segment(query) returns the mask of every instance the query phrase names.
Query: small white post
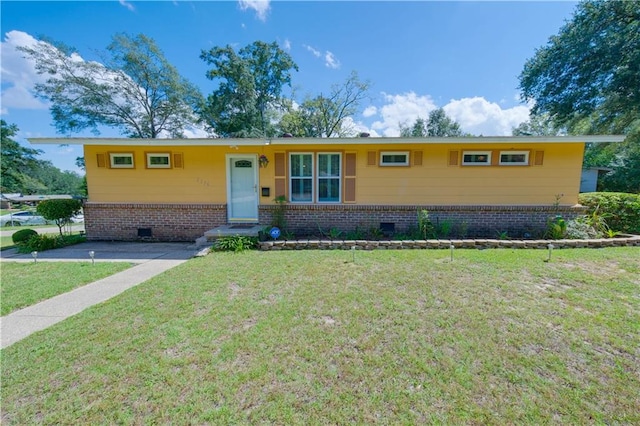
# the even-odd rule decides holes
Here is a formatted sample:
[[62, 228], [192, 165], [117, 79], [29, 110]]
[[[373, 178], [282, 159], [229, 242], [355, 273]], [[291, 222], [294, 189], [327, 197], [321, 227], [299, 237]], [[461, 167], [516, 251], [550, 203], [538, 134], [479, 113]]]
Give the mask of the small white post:
[[355, 262], [355, 253], [356, 247], [355, 245], [351, 247], [352, 256], [352, 260], [354, 264]]
[[37, 251], [32, 251], [31, 254], [34, 260], [34, 263], [37, 263], [37, 259], [38, 253]]
[[454, 246], [452, 243], [450, 246], [450, 261], [453, 262], [454, 258]]
[[548, 263], [551, 259], [552, 253], [553, 248], [554, 248], [553, 244], [549, 243], [548, 246], [548, 257], [547, 261]]
[[94, 261], [95, 256], [95, 252], [93, 251], [89, 251], [89, 256], [91, 257], [92, 263], [93, 264], [95, 263], [95, 259]]

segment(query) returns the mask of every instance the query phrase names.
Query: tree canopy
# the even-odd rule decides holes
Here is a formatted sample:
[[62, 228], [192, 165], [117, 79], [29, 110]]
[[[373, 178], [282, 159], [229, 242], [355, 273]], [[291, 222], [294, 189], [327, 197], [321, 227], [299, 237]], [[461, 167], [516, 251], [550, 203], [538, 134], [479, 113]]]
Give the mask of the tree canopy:
[[551, 37], [547, 45], [537, 50], [534, 56], [527, 61], [519, 78], [522, 98], [535, 103], [531, 113], [535, 115], [547, 114], [554, 128], [565, 128], [571, 134], [619, 133], [628, 135], [623, 144], [598, 144], [588, 147], [584, 166], [605, 166], [613, 169], [603, 179], [603, 189], [611, 190], [640, 192], [640, 1], [626, 1], [586, 0], [578, 5], [572, 19], [563, 26], [557, 35]]
[[61, 171], [55, 167], [50, 162], [36, 158], [42, 151], [22, 146], [15, 139], [19, 128], [14, 124], [7, 124], [4, 120], [0, 120], [1, 136], [0, 176], [1, 180], [1, 191], [6, 193], [39, 194], [60, 194], [81, 195], [85, 193], [82, 187], [82, 178], [73, 172]]
[[334, 84], [327, 96], [321, 94], [313, 98], [309, 98], [304, 101], [296, 108], [289, 108], [288, 112], [283, 115], [280, 122], [280, 128], [282, 132], [291, 134], [297, 137], [330, 137], [335, 136], [346, 137], [355, 135], [355, 130], [346, 125], [346, 119], [353, 116], [357, 113], [360, 102], [366, 98], [370, 85], [368, 81], [361, 81], [358, 75], [354, 70], [343, 84]]
[[26, 55], [35, 61], [36, 71], [47, 78], [46, 82], [35, 84], [36, 95], [51, 102], [50, 110], [56, 129], [61, 133], [79, 132], [86, 128], [98, 134], [98, 126], [102, 125], [117, 128], [126, 136], [141, 138], [156, 138], [165, 133], [169, 136], [182, 137], [185, 128], [198, 122], [195, 112], [202, 104], [202, 96], [196, 87], [180, 76], [178, 72], [166, 59], [153, 40], [141, 34], [134, 37], [124, 34], [116, 34], [108, 48], [104, 65], [96, 62], [82, 60], [74, 49], [55, 42], [39, 41], [34, 47], [19, 47]]
[[43, 151], [24, 147], [14, 139], [19, 131], [15, 124], [8, 124], [3, 118], [0, 122], [1, 143], [0, 144], [1, 149], [0, 162], [1, 184], [2, 192], [22, 192], [28, 186], [31, 179], [29, 175], [29, 170], [32, 170], [38, 161], [35, 157]]
[[447, 116], [443, 108], [438, 108], [430, 112], [427, 119], [419, 118], [410, 126], [404, 125], [400, 125], [401, 137], [455, 137], [464, 135], [459, 124], [454, 120]]
[[268, 43], [257, 41], [235, 52], [233, 46], [215, 47], [201, 53], [200, 58], [212, 67], [206, 74], [207, 78], [218, 83], [218, 87], [208, 97], [202, 114], [205, 120], [220, 137], [260, 137], [273, 136], [276, 132], [269, 119], [267, 119], [269, 110], [283, 108], [284, 102], [282, 95], [283, 86], [291, 84], [291, 70], [297, 71], [298, 67], [289, 54], [281, 49], [276, 42]]
[[578, 129], [592, 133], [599, 132], [628, 132], [635, 122], [640, 119], [640, 33], [640, 2], [626, 1], [589, 0], [579, 4], [572, 19], [561, 28], [559, 34], [551, 37], [547, 45], [537, 50], [534, 56], [526, 62], [519, 79], [524, 100], [534, 100], [533, 113], [548, 113], [557, 126], [566, 126], [571, 131]]

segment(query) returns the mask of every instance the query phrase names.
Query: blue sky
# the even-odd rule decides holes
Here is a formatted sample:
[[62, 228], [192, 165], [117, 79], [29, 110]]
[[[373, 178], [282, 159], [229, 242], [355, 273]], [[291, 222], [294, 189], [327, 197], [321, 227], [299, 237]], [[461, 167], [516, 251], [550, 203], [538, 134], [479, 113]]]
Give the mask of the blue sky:
[[[257, 40], [268, 42], [277, 41], [292, 57], [300, 69], [293, 74], [293, 89], [297, 99], [328, 92], [332, 84], [344, 82], [352, 71], [357, 71], [361, 79], [372, 82], [370, 96], [353, 120], [358, 130], [370, 132], [372, 136], [397, 136], [400, 123], [411, 123], [418, 117], [426, 117], [431, 110], [441, 107], [469, 133], [488, 135], [510, 135], [512, 128], [527, 119], [529, 107], [519, 101], [518, 78], [525, 62], [572, 16], [576, 3], [565, 1], [543, 2], [508, 1], [438, 2], [324, 1], [151, 1], [42, 2], [1, 1], [2, 56], [1, 117], [20, 128], [18, 140], [28, 146], [27, 137], [57, 136], [46, 103], [31, 96], [33, 85], [39, 79], [30, 63], [15, 50], [15, 46], [33, 43], [35, 37], [45, 36], [76, 48], [84, 60], [99, 60], [98, 52], [104, 51], [114, 33], [144, 34], [154, 39], [166, 56], [185, 78], [196, 84], [206, 96], [215, 89], [214, 83], [204, 78], [208, 67], [199, 57], [201, 50], [229, 44], [241, 48]], [[77, 171], [74, 158], [82, 155], [80, 146], [35, 146], [46, 151], [40, 158], [50, 160], [60, 169]], [[117, 136], [116, 131], [102, 131], [102, 136]]]

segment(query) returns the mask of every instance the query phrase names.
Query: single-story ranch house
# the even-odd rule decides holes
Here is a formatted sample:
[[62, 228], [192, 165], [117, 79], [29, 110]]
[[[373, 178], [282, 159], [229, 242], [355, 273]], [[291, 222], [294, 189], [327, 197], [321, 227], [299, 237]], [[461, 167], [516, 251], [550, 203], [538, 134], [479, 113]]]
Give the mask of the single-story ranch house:
[[507, 232], [513, 237], [543, 230], [549, 218], [559, 214], [568, 219], [582, 213], [578, 200], [585, 143], [622, 142], [624, 136], [564, 136], [559, 137], [352, 138], [188, 139], [74, 138], [31, 138], [31, 144], [81, 144], [84, 148], [88, 193], [84, 208], [87, 237], [92, 240], [133, 240], [184, 241], [196, 239], [214, 227], [227, 224], [249, 223], [270, 226], [274, 217], [284, 208], [288, 231], [301, 235], [331, 229], [346, 231], [373, 227], [398, 232], [417, 226], [417, 211], [427, 209], [433, 221], [446, 220], [464, 229], [469, 237]]

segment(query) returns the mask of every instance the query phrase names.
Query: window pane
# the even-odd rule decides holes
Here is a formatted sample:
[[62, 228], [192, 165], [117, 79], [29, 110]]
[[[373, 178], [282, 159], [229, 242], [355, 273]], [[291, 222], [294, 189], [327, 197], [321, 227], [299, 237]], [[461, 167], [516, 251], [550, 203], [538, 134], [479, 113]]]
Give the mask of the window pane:
[[113, 163], [116, 165], [131, 165], [132, 163], [132, 157], [126, 156], [114, 156], [113, 159]]
[[312, 180], [309, 178], [291, 178], [291, 202], [312, 202]]
[[463, 155], [463, 164], [489, 164], [490, 160], [490, 154], [483, 152], [464, 152]]
[[312, 167], [312, 154], [292, 154], [290, 158], [291, 160], [291, 177], [311, 177], [313, 172]]
[[340, 202], [340, 179], [332, 178], [323, 178], [319, 179], [318, 188], [319, 193], [318, 198], [319, 202]]
[[501, 154], [501, 162], [504, 163], [524, 163], [527, 161], [526, 158], [526, 154]]
[[167, 156], [151, 156], [150, 159], [150, 164], [153, 165], [169, 165], [169, 157]]
[[318, 171], [320, 177], [327, 176], [340, 177], [340, 154], [318, 154]]

